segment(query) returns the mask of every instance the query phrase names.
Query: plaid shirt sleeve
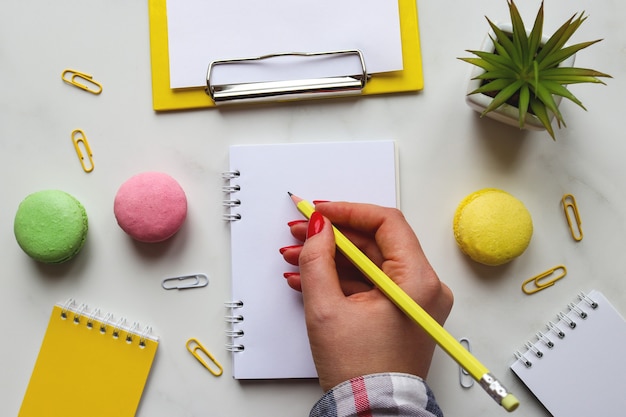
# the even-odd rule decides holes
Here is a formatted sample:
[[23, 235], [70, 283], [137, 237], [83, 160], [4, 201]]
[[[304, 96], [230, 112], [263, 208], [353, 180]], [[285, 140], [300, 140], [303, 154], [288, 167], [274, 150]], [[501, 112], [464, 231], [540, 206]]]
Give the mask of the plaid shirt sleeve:
[[310, 417], [375, 417], [380, 416], [415, 417], [443, 417], [443, 414], [437, 403], [431, 390], [421, 378], [412, 375], [399, 373], [382, 373], [358, 377], [342, 383], [325, 393], [311, 410]]

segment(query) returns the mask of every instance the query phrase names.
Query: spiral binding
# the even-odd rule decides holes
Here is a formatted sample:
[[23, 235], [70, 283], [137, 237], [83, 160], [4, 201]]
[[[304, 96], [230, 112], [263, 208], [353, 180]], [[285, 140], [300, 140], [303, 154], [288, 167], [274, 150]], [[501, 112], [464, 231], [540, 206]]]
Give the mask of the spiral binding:
[[226, 336], [229, 338], [230, 342], [226, 344], [226, 350], [233, 352], [242, 352], [245, 348], [242, 343], [237, 343], [236, 339], [240, 338], [244, 336], [244, 331], [236, 327], [238, 323], [244, 322], [244, 318], [242, 314], [237, 314], [237, 310], [244, 307], [243, 301], [230, 301], [225, 303], [225, 307], [228, 309], [228, 313], [225, 317], [225, 321], [230, 324], [230, 328], [226, 330]]
[[126, 323], [126, 319], [122, 317], [116, 321], [111, 313], [107, 313], [103, 318], [99, 309], [89, 310], [87, 305], [83, 303], [76, 307], [76, 303], [74, 299], [70, 299], [62, 305], [60, 316], [62, 320], [72, 320], [75, 325], [84, 324], [87, 329], [93, 329], [98, 321], [97, 330], [104, 335], [108, 335], [115, 339], [119, 339], [122, 331], [126, 333], [124, 340], [127, 344], [132, 344], [136, 341], [139, 348], [144, 348], [148, 339], [156, 340], [151, 334], [152, 329], [149, 325], [140, 331], [140, 323], [134, 322], [130, 327]]
[[586, 320], [589, 314], [580, 307], [583, 303], [593, 310], [598, 307], [598, 303], [582, 292], [578, 296], [578, 304], [571, 303], [567, 305], [568, 309], [567, 313], [562, 311], [557, 314], [557, 322], [549, 321], [546, 326], [549, 332], [550, 336], [546, 333], [540, 332], [536, 332], [536, 340], [527, 341], [524, 345], [524, 353], [517, 351], [514, 352], [514, 357], [528, 368], [531, 368], [533, 363], [526, 355], [530, 353], [539, 360], [545, 355], [543, 349], [552, 349], [556, 345], [555, 340], [566, 338], [566, 333], [562, 330], [561, 326], [568, 328], [573, 331], [577, 326], [577, 321], [568, 316], [568, 313], [573, 312], [579, 319]]
[[228, 196], [223, 199], [223, 205], [226, 209], [226, 211], [223, 215], [223, 219], [227, 221], [236, 221], [241, 220], [241, 214], [233, 211], [233, 210], [241, 205], [241, 201], [235, 197], [234, 199], [232, 195], [242, 190], [238, 184], [233, 184], [232, 181], [240, 177], [240, 171], [227, 171], [222, 173], [222, 178], [229, 184], [222, 186], [222, 192]]

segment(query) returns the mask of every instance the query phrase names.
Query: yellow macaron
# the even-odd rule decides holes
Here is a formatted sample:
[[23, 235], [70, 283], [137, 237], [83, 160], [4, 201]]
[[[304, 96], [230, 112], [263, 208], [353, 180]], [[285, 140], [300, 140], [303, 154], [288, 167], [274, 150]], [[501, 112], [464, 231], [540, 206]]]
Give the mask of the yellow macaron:
[[453, 221], [453, 227], [455, 239], [461, 250], [473, 260], [482, 264], [494, 266], [506, 263], [521, 255], [529, 245], [533, 231], [533, 225], [531, 215], [522, 202], [507, 192], [493, 188], [487, 188], [472, 193], [465, 197], [458, 206]]

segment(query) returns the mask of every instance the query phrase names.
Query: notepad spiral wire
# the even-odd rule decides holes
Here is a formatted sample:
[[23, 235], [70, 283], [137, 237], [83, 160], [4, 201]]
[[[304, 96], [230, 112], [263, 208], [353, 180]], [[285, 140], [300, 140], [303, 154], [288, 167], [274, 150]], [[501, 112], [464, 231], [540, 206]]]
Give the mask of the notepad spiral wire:
[[230, 301], [225, 303], [226, 308], [228, 309], [228, 313], [225, 317], [225, 321], [230, 324], [230, 328], [226, 330], [226, 334], [230, 341], [230, 342], [226, 344], [226, 349], [231, 352], [242, 352], [245, 348], [242, 343], [237, 343], [237, 339], [243, 337], [244, 331], [238, 327], [240, 323], [244, 321], [243, 315], [239, 314], [238, 310], [244, 307], [243, 301]]
[[223, 215], [223, 219], [227, 221], [236, 221], [241, 220], [241, 214], [234, 211], [234, 210], [241, 205], [241, 201], [233, 195], [240, 191], [240, 186], [232, 181], [240, 177], [240, 171], [227, 171], [222, 173], [222, 178], [229, 183], [223, 186], [222, 189], [223, 193], [227, 195], [223, 201], [223, 205], [227, 211]]
[[103, 335], [107, 335], [113, 338], [122, 340], [129, 344], [137, 343], [137, 347], [145, 348], [147, 339], [158, 340], [151, 335], [152, 329], [149, 325], [140, 330], [141, 326], [138, 322], [134, 322], [131, 326], [128, 325], [126, 319], [122, 317], [116, 320], [112, 314], [108, 313], [102, 316], [100, 309], [96, 308], [91, 311], [85, 303], [78, 305], [74, 299], [70, 299], [62, 305], [60, 316], [61, 320], [71, 320], [77, 325], [83, 325], [88, 329], [93, 330], [97, 330]]
[[578, 296], [578, 302], [567, 304], [568, 312], [561, 311], [557, 314], [555, 322], [549, 320], [546, 325], [547, 333], [538, 331], [534, 340], [527, 341], [524, 345], [524, 352], [516, 351], [514, 354], [515, 358], [523, 364], [527, 368], [532, 368], [534, 360], [540, 360], [544, 355], [544, 349], [555, 349], [559, 340], [566, 338], [568, 332], [574, 331], [581, 320], [586, 320], [589, 314], [598, 307], [598, 303], [587, 295], [581, 292]]

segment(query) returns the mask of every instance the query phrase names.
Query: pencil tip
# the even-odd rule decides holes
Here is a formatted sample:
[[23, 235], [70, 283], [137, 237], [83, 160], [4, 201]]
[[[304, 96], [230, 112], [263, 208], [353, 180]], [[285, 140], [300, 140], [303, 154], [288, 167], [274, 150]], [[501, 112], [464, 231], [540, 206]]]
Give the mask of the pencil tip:
[[294, 196], [292, 195], [294, 194], [288, 191], [288, 195], [290, 196]]
[[288, 192], [289, 195], [293, 202], [297, 205], [302, 199], [299, 197], [290, 192]]

